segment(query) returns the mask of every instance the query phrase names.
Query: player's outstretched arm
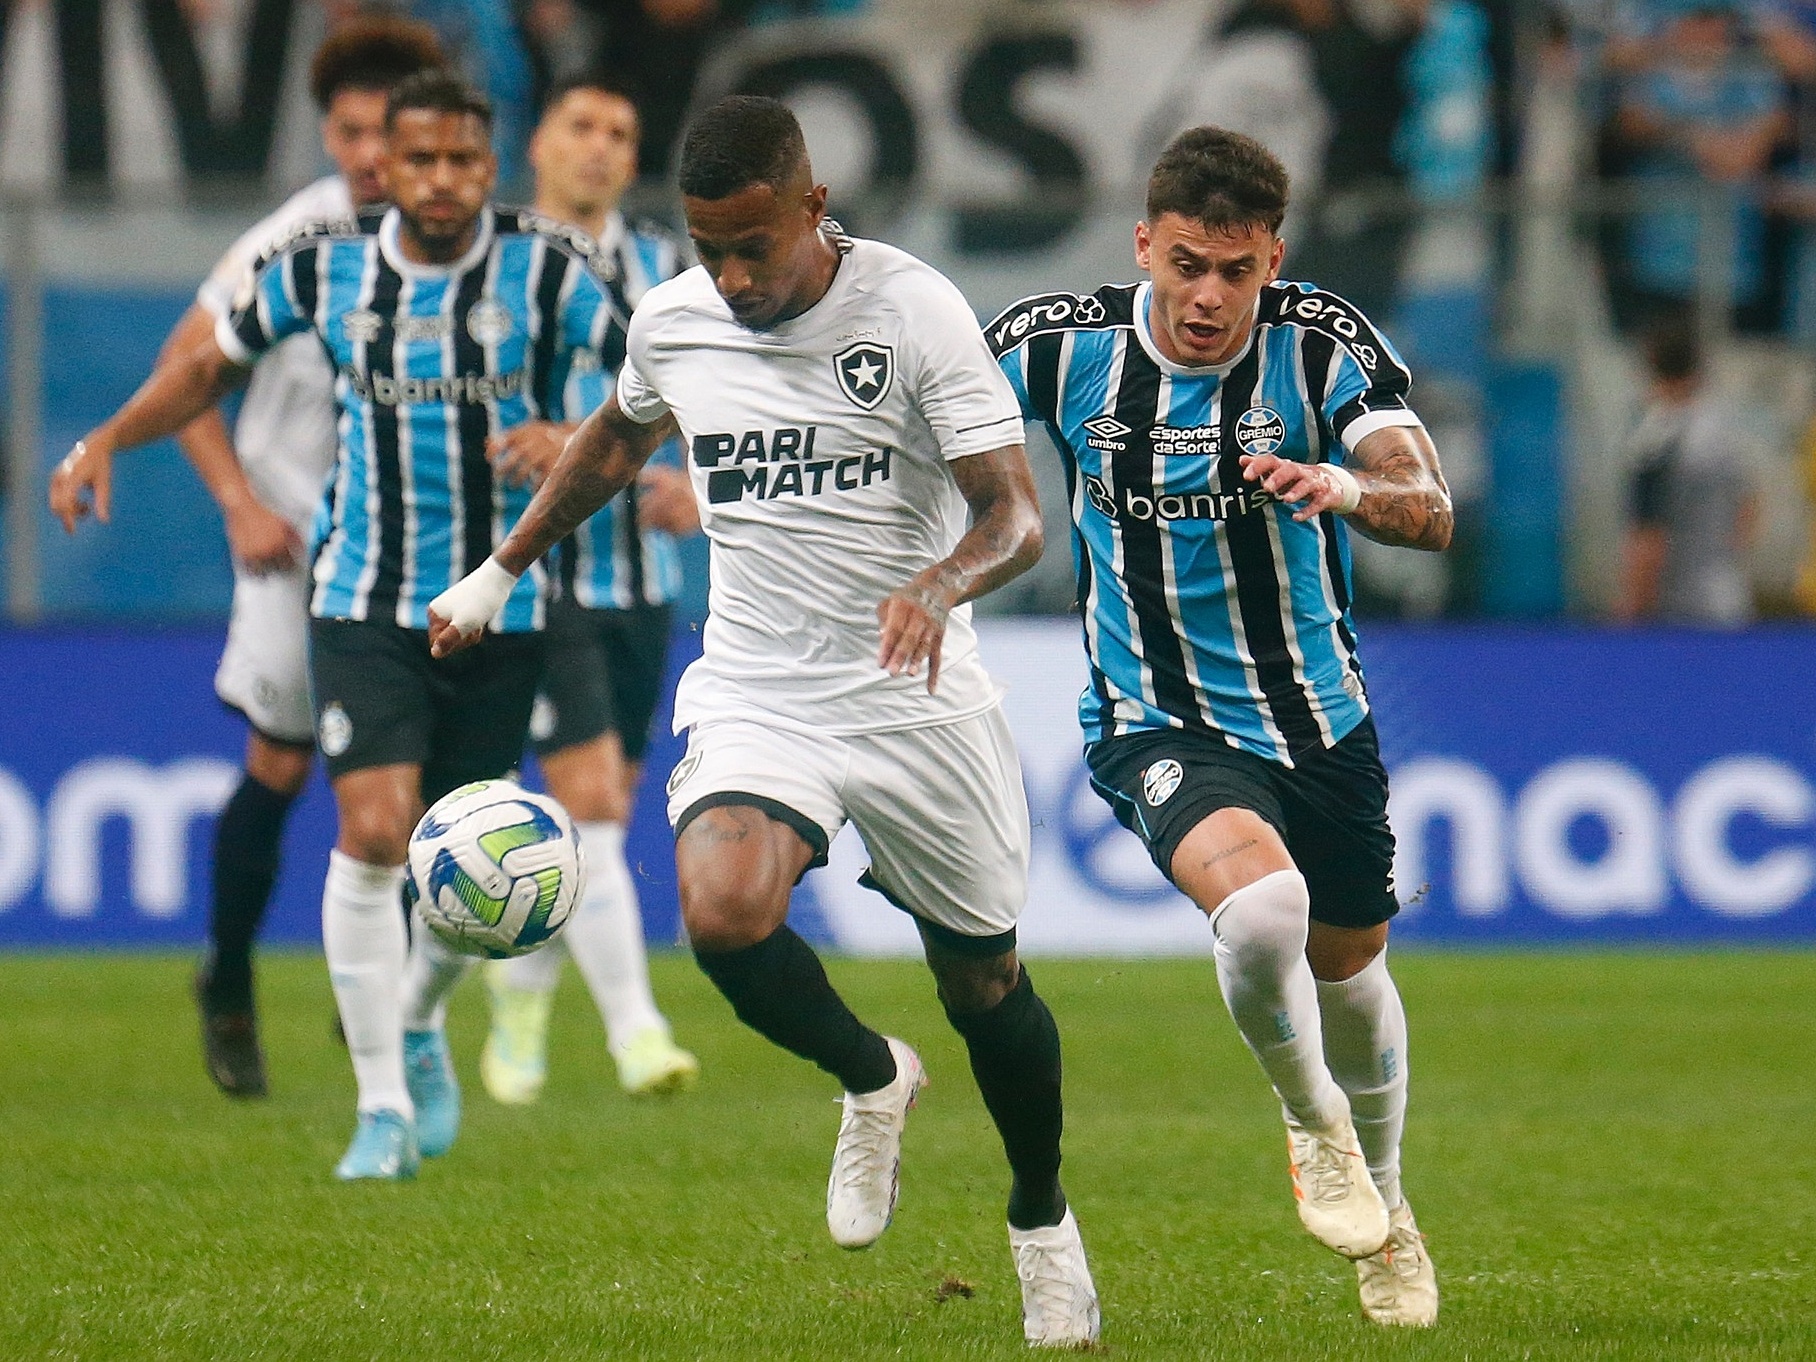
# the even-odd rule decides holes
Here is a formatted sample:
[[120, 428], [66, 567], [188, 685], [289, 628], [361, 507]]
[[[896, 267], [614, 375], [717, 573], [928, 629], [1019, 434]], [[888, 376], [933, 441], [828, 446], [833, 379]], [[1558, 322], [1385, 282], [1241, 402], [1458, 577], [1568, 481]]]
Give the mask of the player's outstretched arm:
[[[292, 525], [258, 499], [237, 456], [225, 417], [218, 406], [210, 408], [176, 434], [177, 445], [221, 510], [232, 556], [248, 571], [259, 574], [285, 569], [300, 561], [305, 546]], [[203, 307], [192, 303], [164, 343], [157, 363], [169, 363], [212, 337], [216, 319]]]
[[1454, 523], [1452, 504], [1435, 448], [1426, 431], [1420, 426], [1394, 426], [1371, 432], [1357, 444], [1349, 468], [1328, 464], [1306, 465], [1269, 455], [1243, 456], [1243, 475], [1294, 508], [1294, 520], [1307, 521], [1328, 510], [1345, 516], [1352, 526], [1375, 541], [1390, 545], [1440, 551], [1450, 546]]
[[111, 463], [114, 455], [176, 433], [220, 401], [249, 371], [230, 360], [212, 335], [158, 363], [153, 372], [120, 409], [76, 445], [52, 474], [49, 507], [70, 534], [79, 520], [92, 511], [104, 523], [110, 516]]
[[998, 588], [1036, 565], [1044, 548], [1042, 521], [1033, 476], [1022, 444], [952, 460], [948, 466], [973, 515], [971, 526], [949, 556], [920, 573], [877, 606], [880, 630], [879, 665], [893, 674], [918, 675], [923, 662], [927, 665], [929, 694], [936, 690], [945, 625], [952, 608]]
[[475, 642], [507, 600], [521, 574], [634, 480], [655, 449], [677, 429], [670, 416], [642, 425], [622, 414], [615, 393], [577, 428], [513, 529], [488, 560], [429, 604], [431, 653], [439, 659]]

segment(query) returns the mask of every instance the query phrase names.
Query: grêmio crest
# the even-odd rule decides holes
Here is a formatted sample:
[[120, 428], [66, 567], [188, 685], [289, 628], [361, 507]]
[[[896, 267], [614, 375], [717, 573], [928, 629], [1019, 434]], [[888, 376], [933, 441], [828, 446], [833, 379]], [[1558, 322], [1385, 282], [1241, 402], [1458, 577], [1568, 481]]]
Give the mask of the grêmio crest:
[[892, 347], [872, 342], [861, 342], [846, 348], [835, 357], [834, 364], [839, 385], [847, 397], [863, 410], [874, 410], [888, 393], [894, 374], [894, 356]]

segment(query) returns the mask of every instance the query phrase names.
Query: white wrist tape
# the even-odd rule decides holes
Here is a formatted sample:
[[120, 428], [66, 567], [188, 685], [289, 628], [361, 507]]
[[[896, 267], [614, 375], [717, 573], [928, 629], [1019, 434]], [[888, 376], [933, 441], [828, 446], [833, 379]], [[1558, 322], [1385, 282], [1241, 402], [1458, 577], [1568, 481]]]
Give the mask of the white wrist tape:
[[1327, 464], [1324, 469], [1338, 485], [1341, 495], [1341, 501], [1331, 509], [1336, 513], [1346, 515], [1355, 511], [1359, 506], [1362, 494], [1358, 480], [1347, 469], [1335, 464]]
[[430, 608], [438, 616], [452, 623], [462, 637], [472, 636], [485, 628], [504, 607], [519, 579], [489, 556], [479, 567], [431, 601]]

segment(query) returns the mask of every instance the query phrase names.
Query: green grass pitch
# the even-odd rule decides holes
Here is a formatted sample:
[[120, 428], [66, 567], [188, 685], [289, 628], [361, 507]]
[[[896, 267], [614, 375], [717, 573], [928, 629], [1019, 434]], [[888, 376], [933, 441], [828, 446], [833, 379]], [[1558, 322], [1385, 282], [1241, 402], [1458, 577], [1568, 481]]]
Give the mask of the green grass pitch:
[[[842, 1254], [823, 1230], [823, 1185], [837, 1118], [833, 1083], [742, 1030], [685, 958], [655, 960], [657, 991], [706, 1070], [699, 1091], [669, 1102], [633, 1102], [614, 1087], [596, 1020], [570, 970], [556, 1008], [551, 1085], [539, 1107], [509, 1111], [489, 1103], [476, 1078], [484, 999], [475, 980], [457, 998], [451, 1029], [469, 1114], [458, 1146], [409, 1185], [336, 1185], [329, 1173], [352, 1129], [352, 1077], [329, 1033], [330, 995], [320, 958], [277, 954], [261, 973], [273, 1097], [235, 1105], [215, 1094], [199, 1067], [185, 958], [166, 956], [0, 956], [0, 1359], [127, 1359], [1007, 1358], [1024, 1355], [1001, 1210], [1006, 1183], [1000, 1150], [922, 967], [834, 960], [832, 975], [864, 1017], [920, 1046], [934, 1081], [908, 1128], [897, 1222], [869, 1253]], [[1435, 1331], [1389, 1335], [1359, 1320], [1352, 1269], [1303, 1235], [1292, 1212], [1278, 1115], [1221, 1007], [1208, 961], [1036, 962], [1031, 969], [1065, 1032], [1068, 1111], [1066, 1178], [1103, 1296], [1105, 1356], [1126, 1359], [1816, 1359], [1816, 1077], [1816, 956], [1797, 954], [1450, 954], [1404, 952], [1395, 962], [1414, 1028], [1406, 1181], [1442, 1276], [1443, 1312]]]

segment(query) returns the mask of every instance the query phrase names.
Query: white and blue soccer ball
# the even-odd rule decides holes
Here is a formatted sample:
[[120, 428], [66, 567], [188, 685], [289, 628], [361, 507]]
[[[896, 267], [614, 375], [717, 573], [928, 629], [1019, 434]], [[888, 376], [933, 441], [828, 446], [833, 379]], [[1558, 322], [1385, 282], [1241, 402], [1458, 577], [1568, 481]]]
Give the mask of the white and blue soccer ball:
[[584, 860], [573, 820], [557, 800], [502, 778], [466, 784], [441, 797], [425, 814], [411, 836], [408, 851], [408, 892], [424, 922], [441, 940], [460, 953], [496, 959], [522, 955], [545, 944], [563, 929], [580, 896], [585, 873]]

